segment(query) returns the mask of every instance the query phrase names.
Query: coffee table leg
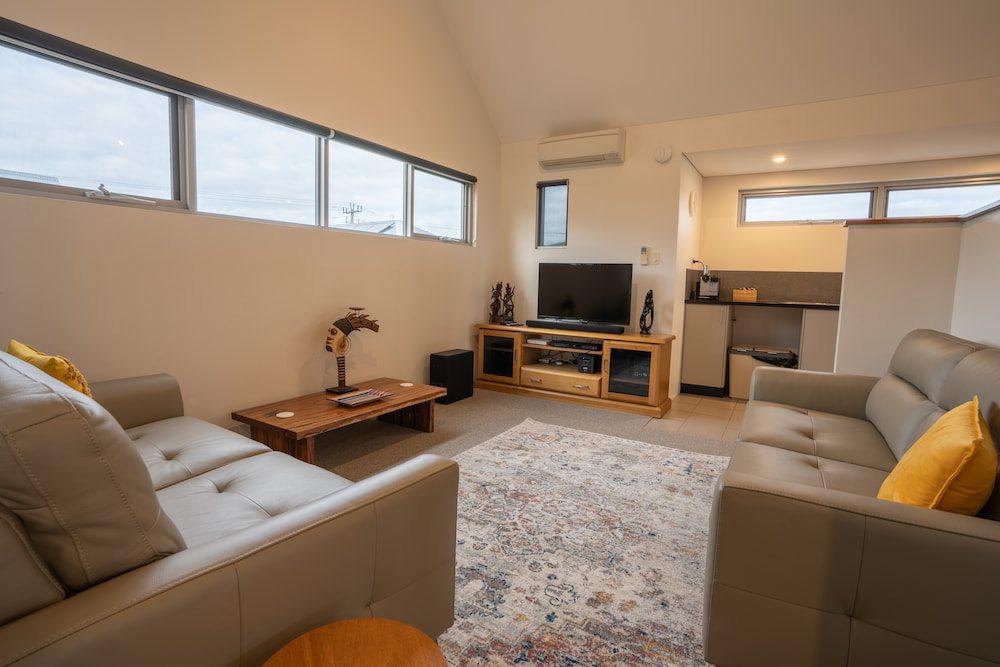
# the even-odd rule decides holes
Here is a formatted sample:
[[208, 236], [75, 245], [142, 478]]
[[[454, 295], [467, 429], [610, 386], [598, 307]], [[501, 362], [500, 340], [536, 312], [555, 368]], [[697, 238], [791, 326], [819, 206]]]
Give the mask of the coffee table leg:
[[279, 431], [257, 426], [251, 426], [251, 439], [266, 445], [273, 450], [290, 455], [310, 464], [314, 463], [314, 437], [309, 437], [302, 440], [298, 440]]
[[410, 428], [429, 433], [434, 431], [433, 418], [434, 400], [424, 402], [376, 417], [380, 421]]
[[314, 437], [310, 436], [309, 437], [296, 441], [294, 447], [294, 456], [300, 460], [310, 464], [314, 464], [314, 456], [315, 452]]

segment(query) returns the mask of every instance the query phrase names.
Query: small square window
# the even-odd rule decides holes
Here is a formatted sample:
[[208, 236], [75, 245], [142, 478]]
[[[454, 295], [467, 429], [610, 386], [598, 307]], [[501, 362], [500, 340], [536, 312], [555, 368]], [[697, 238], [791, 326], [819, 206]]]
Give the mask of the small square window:
[[567, 243], [568, 201], [568, 180], [538, 183], [538, 222], [537, 247], [565, 247]]
[[414, 169], [413, 186], [413, 235], [418, 236], [426, 236], [463, 241], [467, 239], [468, 217], [468, 185], [458, 180], [441, 176], [419, 169]]
[[197, 199], [199, 211], [235, 216], [310, 225], [316, 225], [316, 138], [306, 132], [250, 115], [197, 100], [195, 104]]
[[405, 190], [406, 166], [403, 162], [359, 148], [338, 142], [330, 142], [329, 162], [329, 227], [337, 229], [402, 236], [406, 235], [405, 222], [406, 196]]

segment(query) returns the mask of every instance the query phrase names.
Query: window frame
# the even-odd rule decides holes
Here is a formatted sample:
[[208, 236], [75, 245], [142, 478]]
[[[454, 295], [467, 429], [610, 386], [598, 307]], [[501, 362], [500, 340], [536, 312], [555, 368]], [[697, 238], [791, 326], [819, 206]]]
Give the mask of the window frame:
[[[569, 191], [569, 179], [559, 179], [557, 180], [540, 181], [536, 183], [536, 226], [535, 249], [556, 248], [564, 248], [568, 247]], [[566, 211], [564, 241], [560, 244], [548, 244], [544, 243], [543, 234], [543, 227], [544, 209], [543, 211], [544, 191], [547, 187], [566, 186]]]
[[327, 138], [317, 136], [313, 134], [314, 144], [312, 161], [314, 206], [312, 223], [297, 222], [272, 218], [246, 216], [203, 210], [198, 208], [197, 151], [197, 114], [195, 108], [197, 102], [219, 107], [228, 112], [246, 115], [257, 121], [268, 122], [311, 135], [299, 127], [289, 125], [274, 119], [251, 113], [245, 110], [221, 105], [211, 101], [198, 98], [182, 97], [190, 109], [186, 130], [190, 133], [183, 143], [191, 149], [186, 155], [190, 160], [184, 167], [190, 173], [188, 196], [192, 203], [187, 212], [195, 214], [224, 218], [295, 226], [300, 228], [317, 227], [326, 227], [327, 220], [320, 208], [321, 198], [326, 195], [319, 180], [329, 167], [327, 158], [321, 145], [328, 142]]
[[[331, 143], [338, 142], [394, 159], [404, 164], [404, 234], [374, 234], [378, 236], [431, 240], [468, 245], [474, 245], [476, 186], [478, 180], [475, 176], [251, 102], [171, 76], [0, 17], [0, 45], [125, 84], [167, 96], [169, 105], [169, 127], [171, 200], [121, 193], [121, 198], [96, 197], [85, 194], [98, 188], [98, 182], [91, 189], [43, 183], [0, 176], [0, 192], [31, 195], [143, 208], [163, 208], [197, 215], [299, 227], [314, 227], [352, 232], [330, 226], [329, 202], [330, 190], [329, 180]], [[312, 225], [198, 210], [196, 123], [195, 104], [197, 100], [225, 107], [265, 121], [287, 126], [314, 135], [316, 139], [314, 178], [315, 212]], [[416, 169], [462, 184], [462, 208], [461, 239], [413, 233], [413, 174]]]
[[878, 206], [878, 184], [869, 183], [861, 184], [845, 184], [817, 186], [797, 186], [774, 188], [742, 189], [738, 191], [738, 211], [737, 226], [745, 227], [780, 226], [803, 225], [823, 225], [841, 223], [845, 219], [839, 218], [802, 220], [746, 221], [746, 205], [748, 199], [786, 197], [809, 195], [842, 194], [847, 193], [868, 193], [870, 197], [869, 204], [868, 217], [872, 217]]
[[[906, 219], [913, 216], [889, 216], [889, 194], [894, 191], [902, 191], [984, 185], [1000, 185], [1000, 174], [984, 174], [975, 176], [959, 177], [948, 177], [925, 179], [913, 179], [889, 182], [883, 185], [884, 192], [883, 207], [880, 212], [882, 218], [897, 220]], [[943, 215], [967, 216], [980, 209], [975, 210]]]
[[[418, 239], [433, 240], [449, 243], [471, 244], [472, 212], [471, 196], [472, 184], [454, 177], [425, 167], [407, 163], [405, 193], [406, 199], [404, 223], [409, 237]], [[414, 212], [415, 193], [414, 180], [417, 171], [459, 183], [462, 187], [462, 209], [461, 238], [456, 238], [416, 232], [416, 224]]]
[[[888, 217], [888, 205], [889, 193], [893, 191], [929, 189], [943, 187], [955, 187], [991, 184], [1000, 184], [1000, 173], [976, 174], [975, 175], [892, 180], [876, 182], [848, 183], [814, 186], [794, 186], [770, 188], [757, 188], [739, 189], [738, 194], [738, 205], [737, 226], [746, 228], [811, 224], [830, 224], [844, 222], [840, 219], [817, 221], [771, 221], [749, 222], [745, 221], [746, 203], [747, 198], [766, 196], [785, 196], [805, 194], [829, 194], [841, 192], [858, 192], [869, 191], [873, 193], [868, 218], [876, 219], [906, 220], [906, 216]], [[960, 217], [970, 215], [976, 211], [953, 214]]]
[[178, 209], [186, 209], [186, 192], [181, 175], [182, 145], [188, 143], [182, 119], [184, 98], [172, 91], [162, 89], [144, 82], [125, 77], [77, 60], [63, 57], [0, 37], [0, 48], [8, 48], [95, 76], [99, 76], [117, 83], [166, 97], [168, 106], [167, 139], [170, 153], [169, 163], [171, 199], [124, 193], [114, 193], [131, 200], [121, 200], [89, 195], [85, 193], [98, 191], [99, 181], [89, 188], [32, 181], [0, 176], [0, 187], [4, 191], [19, 194], [45, 194], [65, 198], [80, 199], [120, 205], [150, 207], [140, 200], [154, 201], [156, 206]]

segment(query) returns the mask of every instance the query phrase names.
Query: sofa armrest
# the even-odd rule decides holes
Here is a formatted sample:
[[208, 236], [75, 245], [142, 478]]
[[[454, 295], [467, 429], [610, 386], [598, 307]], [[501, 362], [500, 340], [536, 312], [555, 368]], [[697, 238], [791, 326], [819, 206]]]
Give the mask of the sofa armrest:
[[[875, 646], [898, 646], [909, 639], [925, 647], [927, 654], [946, 662], [950, 651], [1000, 662], [1000, 645], [994, 640], [996, 619], [1000, 613], [1000, 578], [995, 576], [995, 564], [1000, 561], [1000, 523], [884, 501], [870, 497], [728, 472], [719, 479], [713, 513], [706, 585], [705, 635], [707, 660], [719, 664], [738, 663], [733, 658], [748, 650], [763, 662], [775, 664], [847, 664], [847, 653], [863, 662]], [[761, 637], [774, 639], [762, 648]]]
[[753, 373], [749, 399], [778, 403], [861, 419], [866, 419], [866, 405], [869, 393], [880, 378], [865, 376], [761, 367]]
[[406, 621], [435, 638], [453, 623], [458, 467], [454, 461], [424, 454], [338, 492], [226, 537], [175, 554], [110, 580], [0, 628], [0, 664], [101, 664], [105, 665], [258, 664], [297, 635], [337, 619], [377, 615]]
[[173, 376], [166, 374], [150, 375], [92, 383], [90, 386], [94, 399], [106, 409], [125, 429], [169, 418], [183, 416], [183, 403], [179, 385]]

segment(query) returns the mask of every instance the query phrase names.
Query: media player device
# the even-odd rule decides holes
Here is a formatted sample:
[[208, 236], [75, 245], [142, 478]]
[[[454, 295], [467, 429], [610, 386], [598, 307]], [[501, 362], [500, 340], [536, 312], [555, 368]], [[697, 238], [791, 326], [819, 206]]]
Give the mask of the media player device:
[[602, 349], [602, 345], [598, 343], [593, 343], [558, 340], [554, 340], [549, 342], [550, 347], [587, 350], [592, 351], [599, 351]]
[[598, 367], [595, 356], [591, 355], [580, 355], [577, 360], [577, 370], [582, 373], [594, 374], [598, 372]]

